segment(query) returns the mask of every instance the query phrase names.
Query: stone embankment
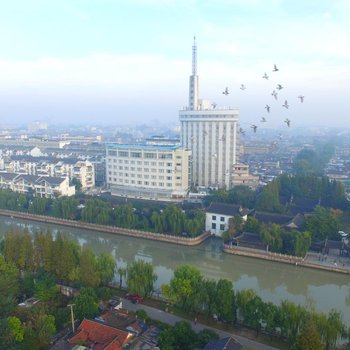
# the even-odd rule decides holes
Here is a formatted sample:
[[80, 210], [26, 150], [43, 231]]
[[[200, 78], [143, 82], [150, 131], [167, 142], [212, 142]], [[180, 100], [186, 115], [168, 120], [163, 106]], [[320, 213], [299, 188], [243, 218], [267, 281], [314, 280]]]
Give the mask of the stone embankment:
[[329, 264], [327, 265], [323, 264], [319, 264], [316, 262], [308, 261], [307, 257], [300, 257], [281, 254], [280, 253], [266, 252], [262, 250], [255, 249], [224, 244], [223, 250], [226, 253], [243, 256], [277, 262], [289, 264], [297, 266], [302, 266], [312, 268], [341, 273], [350, 274], [350, 269], [348, 266], [346, 267], [337, 266]]
[[81, 229], [85, 229], [94, 231], [111, 233], [113, 234], [153, 240], [188, 246], [195, 246], [200, 244], [210, 236], [210, 233], [206, 232], [194, 238], [179, 237], [165, 234], [124, 228], [113, 226], [101, 225], [72, 220], [58, 218], [47, 216], [31, 214], [30, 213], [4, 210], [0, 210], [0, 215], [13, 218], [41, 222], [49, 224], [58, 225]]

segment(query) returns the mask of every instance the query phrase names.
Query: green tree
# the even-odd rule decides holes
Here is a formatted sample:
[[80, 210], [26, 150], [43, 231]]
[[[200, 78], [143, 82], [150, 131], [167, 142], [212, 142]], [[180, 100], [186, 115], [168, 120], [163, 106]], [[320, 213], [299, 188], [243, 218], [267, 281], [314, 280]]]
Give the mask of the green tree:
[[17, 268], [11, 263], [7, 263], [4, 258], [0, 254], [0, 314], [0, 318], [5, 317], [11, 313], [15, 306], [17, 296], [19, 292], [19, 272]]
[[225, 321], [229, 321], [230, 322], [235, 321], [236, 317], [236, 312], [235, 297], [232, 282], [226, 279], [220, 279], [217, 284], [216, 288], [217, 298], [217, 314], [219, 318]]
[[334, 214], [332, 214], [330, 210], [320, 206], [317, 206], [314, 211], [312, 215], [306, 219], [305, 225], [305, 229], [311, 233], [313, 241], [323, 240], [327, 238], [332, 239], [339, 239], [338, 234], [339, 228], [339, 224], [337, 219]]
[[302, 329], [300, 333], [297, 338], [296, 343], [293, 349], [298, 350], [322, 350], [325, 348], [324, 347], [321, 341], [319, 332], [318, 331], [315, 324], [312, 320], [308, 320], [304, 327]]
[[84, 247], [81, 252], [79, 264], [79, 281], [84, 285], [90, 287], [97, 287], [100, 283], [100, 278], [99, 273], [97, 269], [97, 262], [96, 257], [92, 251], [88, 248]]
[[30, 203], [28, 209], [29, 212], [35, 214], [42, 215], [46, 213], [50, 204], [50, 199], [43, 197], [44, 198], [39, 197], [35, 197]]
[[190, 312], [193, 311], [198, 311], [200, 301], [198, 297], [201, 294], [203, 285], [203, 278], [198, 269], [192, 266], [188, 265], [182, 265], [175, 270], [174, 275], [170, 282], [169, 288], [165, 290], [166, 296], [175, 301], [178, 306], [182, 309]]
[[132, 293], [138, 294], [142, 296], [148, 296], [152, 294], [154, 287], [154, 282], [156, 281], [157, 277], [154, 271], [153, 265], [142, 260], [138, 260], [128, 265], [127, 270], [127, 282], [128, 290]]
[[99, 275], [100, 285], [106, 285], [114, 276], [116, 267], [116, 263], [112, 256], [104, 253], [97, 256], [96, 267], [98, 275]]
[[92, 288], [81, 288], [80, 293], [80, 295], [79, 295], [73, 299], [73, 304], [75, 304], [74, 309], [75, 307], [75, 314], [77, 318], [77, 319], [82, 320], [85, 318], [89, 318], [90, 319], [96, 316], [98, 311], [97, 297], [96, 294]]
[[268, 245], [270, 251], [277, 252], [281, 252], [283, 246], [282, 233], [283, 231], [280, 225], [274, 224], [272, 224], [269, 226], [262, 224], [260, 230], [260, 236], [263, 242]]

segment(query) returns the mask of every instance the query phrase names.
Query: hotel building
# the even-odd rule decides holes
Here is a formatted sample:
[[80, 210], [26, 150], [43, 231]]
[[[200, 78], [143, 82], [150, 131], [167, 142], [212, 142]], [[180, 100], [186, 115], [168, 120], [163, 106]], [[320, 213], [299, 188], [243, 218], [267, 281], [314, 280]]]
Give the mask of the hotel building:
[[189, 190], [190, 182], [190, 177], [191, 151], [178, 145], [141, 145], [119, 144], [107, 144], [106, 156], [107, 184], [113, 195], [119, 195], [150, 199], [173, 199], [186, 197]]
[[189, 101], [188, 106], [179, 112], [179, 117], [181, 125], [181, 143], [184, 148], [191, 149], [192, 153], [192, 184], [196, 186], [200, 186], [222, 188], [230, 189], [233, 185], [232, 181], [233, 167], [236, 162], [237, 146], [237, 131], [239, 119], [239, 110], [230, 108], [220, 108], [206, 100], [199, 100], [199, 79], [197, 73], [197, 49], [195, 41], [192, 48], [192, 72], [189, 83]]

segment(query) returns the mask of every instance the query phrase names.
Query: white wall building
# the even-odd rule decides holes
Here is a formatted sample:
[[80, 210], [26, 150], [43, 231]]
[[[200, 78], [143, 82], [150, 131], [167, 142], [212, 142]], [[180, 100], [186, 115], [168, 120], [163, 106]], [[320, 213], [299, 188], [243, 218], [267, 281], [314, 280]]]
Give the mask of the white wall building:
[[71, 196], [75, 194], [75, 186], [70, 186], [68, 177], [64, 178], [30, 175], [25, 174], [3, 173], [0, 172], [0, 189], [9, 189], [15, 192], [26, 194], [33, 194], [33, 196], [37, 197], [54, 198], [62, 196]]
[[219, 203], [212, 203], [206, 210], [206, 215], [205, 230], [211, 232], [211, 234], [216, 235], [221, 237], [223, 232], [228, 230], [229, 226], [229, 220], [235, 216], [240, 216], [244, 222], [247, 220], [248, 210], [242, 209], [239, 205], [235, 205]]
[[70, 181], [74, 178], [80, 181], [83, 190], [87, 190], [93, 188], [95, 185], [95, 171], [93, 163], [88, 160], [79, 160], [75, 158], [70, 158], [60, 159], [53, 157], [36, 157], [25, 155], [21, 156], [13, 156], [9, 159], [4, 161], [3, 169], [7, 172], [31, 175], [55, 177], [67, 177]]
[[182, 198], [186, 196], [189, 190], [190, 176], [190, 162], [191, 154], [190, 150], [175, 145], [171, 146], [157, 145], [137, 145], [111, 144], [107, 145], [106, 166], [106, 182], [112, 194], [136, 197], [160, 199]]
[[192, 184], [197, 186], [216, 187], [224, 188], [228, 189], [232, 187], [231, 176], [233, 172], [233, 166], [236, 162], [237, 146], [237, 134], [239, 111], [238, 109], [224, 108], [218, 108], [206, 100], [198, 100], [199, 92], [196, 56], [197, 46], [194, 42], [192, 53], [192, 75], [190, 76], [189, 99], [189, 106], [179, 112], [179, 117], [181, 124], [181, 143], [183, 147], [188, 148], [192, 150]]

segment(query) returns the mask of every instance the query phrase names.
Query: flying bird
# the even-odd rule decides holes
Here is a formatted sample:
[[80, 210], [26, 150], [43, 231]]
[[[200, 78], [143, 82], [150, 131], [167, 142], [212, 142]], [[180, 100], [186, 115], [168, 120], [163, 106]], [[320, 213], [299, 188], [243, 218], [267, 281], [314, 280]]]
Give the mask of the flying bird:
[[273, 72], [275, 72], [279, 71], [279, 70], [276, 65], [275, 63], [274, 66]]
[[229, 94], [228, 87], [226, 87], [224, 91], [221, 93], [227, 96]]
[[291, 121], [287, 118], [284, 122], [286, 123], [289, 128], [290, 126]]
[[278, 90], [282, 90], [283, 88], [284, 87], [280, 84], [277, 84], [276, 90], [277, 89]]
[[239, 133], [245, 135], [245, 131], [241, 128], [239, 128]]
[[282, 140], [283, 138], [283, 136], [280, 132], [279, 137], [279, 139]]
[[301, 103], [303, 103], [304, 99], [304, 96], [303, 95], [299, 95], [298, 98], [299, 98]]
[[212, 156], [215, 158], [217, 158], [217, 154], [215, 152]]
[[273, 92], [271, 94], [275, 99], [276, 101], [278, 97], [277, 98], [278, 94], [274, 89]]
[[243, 84], [241, 84], [240, 88], [241, 90], [245, 90], [246, 88], [247, 87]]
[[217, 106], [217, 105], [214, 101], [211, 105], [214, 110]]
[[269, 114], [270, 112], [270, 108], [272, 108], [268, 105], [266, 105], [265, 108], [266, 109]]
[[289, 107], [287, 100], [285, 100], [284, 105], [283, 103], [282, 107], [285, 107], [287, 110]]
[[257, 126], [253, 124], [254, 125], [251, 125], [252, 130], [253, 128], [254, 133], [256, 133], [257, 127]]
[[261, 122], [263, 123], [268, 121], [266, 119], [265, 117], [262, 117], [260, 121]]
[[269, 78], [269, 77], [266, 72], [265, 72], [262, 78], [268, 80]]

